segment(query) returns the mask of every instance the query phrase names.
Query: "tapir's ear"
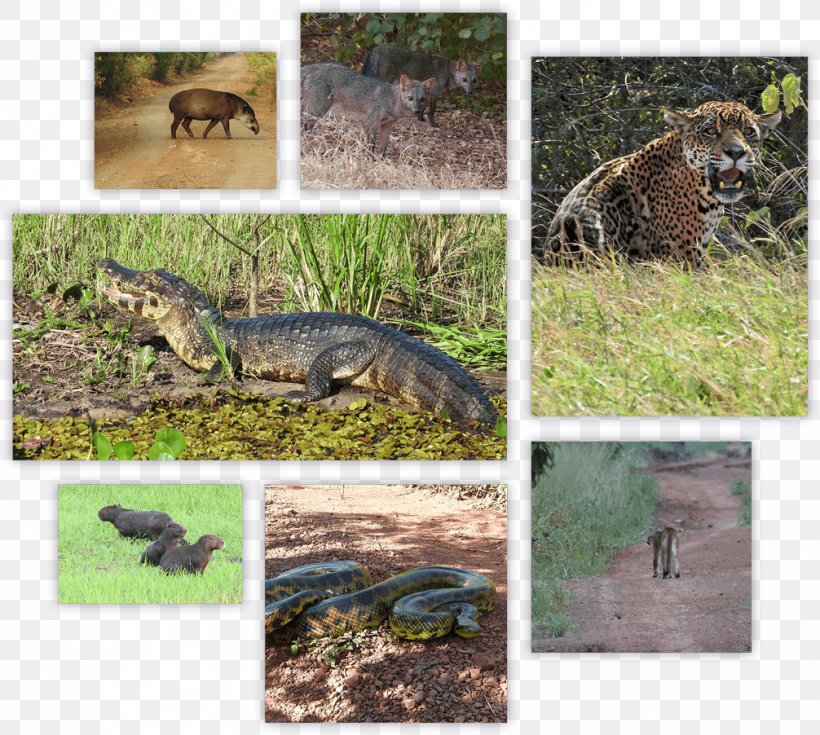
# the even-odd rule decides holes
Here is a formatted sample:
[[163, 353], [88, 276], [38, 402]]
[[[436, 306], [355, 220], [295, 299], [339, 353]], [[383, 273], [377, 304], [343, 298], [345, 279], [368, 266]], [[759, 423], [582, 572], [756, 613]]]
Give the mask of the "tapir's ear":
[[669, 109], [668, 108], [664, 113], [664, 121], [673, 128], [676, 132], [683, 132], [692, 122], [693, 118], [683, 113]]

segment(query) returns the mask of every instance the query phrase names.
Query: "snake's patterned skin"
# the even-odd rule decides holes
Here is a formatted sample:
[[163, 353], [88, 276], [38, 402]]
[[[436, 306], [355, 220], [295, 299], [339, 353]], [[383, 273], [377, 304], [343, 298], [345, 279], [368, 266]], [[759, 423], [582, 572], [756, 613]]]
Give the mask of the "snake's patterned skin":
[[265, 630], [272, 632], [287, 625], [290, 634], [307, 638], [335, 637], [349, 631], [355, 632], [380, 625], [387, 619], [397, 636], [408, 639], [428, 639], [443, 636], [452, 631], [463, 637], [473, 637], [481, 632], [476, 620], [478, 614], [492, 609], [495, 601], [495, 585], [488, 578], [474, 572], [448, 567], [425, 567], [409, 570], [373, 586], [367, 568], [351, 561], [335, 561], [305, 565], [292, 569], [265, 583]]

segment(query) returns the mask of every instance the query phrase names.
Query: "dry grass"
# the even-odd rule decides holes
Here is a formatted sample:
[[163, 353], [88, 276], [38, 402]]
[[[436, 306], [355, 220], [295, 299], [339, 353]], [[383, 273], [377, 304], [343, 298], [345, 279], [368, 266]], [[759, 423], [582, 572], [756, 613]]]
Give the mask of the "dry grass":
[[[301, 187], [305, 189], [434, 189], [453, 190], [501, 189], [506, 187], [506, 124], [486, 123], [493, 144], [473, 147], [479, 154], [466, 158], [451, 141], [453, 136], [459, 137], [459, 126], [452, 121], [442, 122], [439, 130], [411, 118], [400, 121], [392, 131], [384, 157], [373, 156], [368, 149], [365, 132], [357, 123], [338, 117], [327, 116], [318, 120], [309, 132], [303, 130], [301, 138]], [[457, 142], [469, 145], [471, 141], [462, 139]]]

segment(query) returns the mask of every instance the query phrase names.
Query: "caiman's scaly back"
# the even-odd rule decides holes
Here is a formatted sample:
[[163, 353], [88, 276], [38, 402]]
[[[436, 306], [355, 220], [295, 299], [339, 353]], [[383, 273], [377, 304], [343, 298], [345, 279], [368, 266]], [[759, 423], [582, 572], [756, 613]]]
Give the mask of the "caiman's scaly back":
[[359, 315], [314, 312], [235, 319], [226, 318], [208, 302], [202, 292], [177, 275], [161, 270], [135, 271], [108, 259], [100, 261], [97, 267], [114, 281], [112, 285], [99, 290], [112, 303], [155, 322], [176, 354], [193, 369], [213, 371], [220, 367], [206, 321], [244, 374], [265, 379], [305, 383], [305, 391], [292, 391], [283, 397], [300, 402], [316, 401], [329, 395], [335, 381], [379, 390], [435, 414], [446, 413], [456, 421], [495, 424], [498, 412], [476, 380], [448, 355], [420, 340]]

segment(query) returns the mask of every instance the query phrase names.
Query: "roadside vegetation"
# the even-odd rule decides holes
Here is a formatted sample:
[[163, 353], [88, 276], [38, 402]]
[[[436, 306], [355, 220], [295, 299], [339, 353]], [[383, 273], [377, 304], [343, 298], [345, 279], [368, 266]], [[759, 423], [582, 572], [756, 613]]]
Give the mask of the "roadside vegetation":
[[[615, 442], [563, 442], [533, 445], [541, 470], [532, 487], [532, 560], [531, 565], [532, 593], [532, 635], [561, 636], [570, 626], [569, 610], [572, 597], [563, 585], [565, 580], [594, 576], [605, 569], [617, 552], [646, 533], [656, 502], [657, 483], [650, 475], [632, 472], [631, 467], [647, 465], [644, 456], [646, 445]], [[544, 460], [545, 449], [549, 458]]]
[[[58, 492], [58, 579], [59, 601], [64, 604], [225, 603], [242, 603], [242, 488], [238, 485], [60, 485]], [[112, 523], [100, 521], [97, 514], [100, 508], [116, 504], [135, 510], [157, 510], [165, 512], [187, 529], [186, 540], [194, 544], [200, 536], [210, 533], [224, 538], [225, 548], [214, 551], [204, 574], [166, 574], [157, 567], [139, 564], [140, 557], [149, 544], [148, 540], [130, 540], [120, 537]]]
[[[202, 68], [205, 64], [227, 54], [212, 52], [97, 52], [95, 56], [95, 96], [113, 99], [126, 93], [128, 88], [144, 79], [161, 83], [171, 83]], [[244, 93], [251, 97], [264, 94], [270, 97], [275, 104], [276, 97], [276, 78], [277, 58], [274, 52], [254, 52], [245, 54], [249, 68], [257, 75], [257, 82]]]

